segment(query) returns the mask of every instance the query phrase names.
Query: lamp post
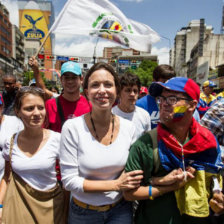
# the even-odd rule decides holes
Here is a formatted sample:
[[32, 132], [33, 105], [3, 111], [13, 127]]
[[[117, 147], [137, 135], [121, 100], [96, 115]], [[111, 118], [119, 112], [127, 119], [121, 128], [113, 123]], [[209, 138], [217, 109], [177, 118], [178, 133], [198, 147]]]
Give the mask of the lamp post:
[[169, 51], [171, 48], [171, 40], [167, 37], [161, 35], [160, 34], [161, 38], [165, 39], [169, 41]]
[[97, 40], [94, 48], [93, 59], [93, 64], [97, 63], [96, 62], [96, 49], [99, 39], [99, 37], [97, 37]]
[[171, 42], [170, 38], [160, 35], [161, 37], [161, 38], [165, 39], [169, 41], [169, 53], [168, 51], [169, 57], [169, 63], [171, 66], [171, 57], [170, 53], [171, 49]]

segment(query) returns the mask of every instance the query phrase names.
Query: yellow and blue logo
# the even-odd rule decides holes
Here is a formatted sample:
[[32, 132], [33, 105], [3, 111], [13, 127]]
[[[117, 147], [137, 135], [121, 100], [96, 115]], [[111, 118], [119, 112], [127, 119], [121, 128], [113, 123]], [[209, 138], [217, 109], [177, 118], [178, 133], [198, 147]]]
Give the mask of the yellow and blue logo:
[[44, 32], [36, 27], [36, 23], [44, 17], [42, 16], [34, 20], [35, 19], [31, 18], [33, 17], [27, 14], [24, 15], [24, 16], [29, 22], [32, 26], [32, 28], [25, 31], [24, 36], [28, 38], [31, 38], [40, 39], [44, 38], [45, 35]]

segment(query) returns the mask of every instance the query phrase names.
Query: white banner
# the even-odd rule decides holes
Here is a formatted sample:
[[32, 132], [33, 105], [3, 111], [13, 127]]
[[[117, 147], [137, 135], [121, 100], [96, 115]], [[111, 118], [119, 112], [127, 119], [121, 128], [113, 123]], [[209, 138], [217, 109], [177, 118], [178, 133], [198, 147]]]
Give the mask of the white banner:
[[130, 48], [140, 51], [150, 52], [151, 44], [156, 42], [160, 39], [158, 34], [148, 26], [144, 24], [128, 19], [117, 7], [107, 0], [68, 0], [64, 7], [55, 21], [50, 30], [50, 32], [65, 34], [92, 35], [107, 39], [118, 43]]

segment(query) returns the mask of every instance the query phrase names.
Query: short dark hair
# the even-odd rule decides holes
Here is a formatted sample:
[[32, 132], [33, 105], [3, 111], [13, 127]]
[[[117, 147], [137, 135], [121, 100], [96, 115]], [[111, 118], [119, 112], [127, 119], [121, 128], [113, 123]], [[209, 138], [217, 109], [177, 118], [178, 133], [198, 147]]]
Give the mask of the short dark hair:
[[154, 69], [153, 74], [153, 78], [155, 81], [159, 81], [159, 79], [167, 79], [167, 80], [172, 78], [176, 76], [176, 74], [172, 66], [165, 64], [161, 64], [163, 65], [159, 65]]
[[85, 76], [83, 83], [83, 88], [84, 90], [88, 88], [88, 84], [89, 78], [92, 74], [93, 73], [98, 70], [103, 69], [111, 73], [111, 74], [114, 78], [115, 85], [117, 93], [118, 95], [120, 92], [120, 82], [117, 74], [111, 65], [108, 64], [103, 62], [99, 62], [95, 64], [90, 68], [90, 69]]
[[13, 79], [16, 84], [16, 76], [9, 74], [7, 74], [3, 76], [2, 79], [6, 79], [4, 78], [9, 79], [7, 78]]
[[137, 75], [130, 73], [126, 73], [120, 77], [120, 79], [121, 91], [124, 87], [128, 86], [132, 86], [137, 85], [138, 89], [138, 91], [140, 91], [141, 85], [141, 83], [139, 77]]

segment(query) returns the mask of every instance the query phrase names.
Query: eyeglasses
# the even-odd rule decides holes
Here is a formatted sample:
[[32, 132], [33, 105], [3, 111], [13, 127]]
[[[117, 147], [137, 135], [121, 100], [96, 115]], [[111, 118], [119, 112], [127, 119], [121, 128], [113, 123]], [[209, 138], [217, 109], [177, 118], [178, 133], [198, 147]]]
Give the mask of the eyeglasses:
[[165, 96], [159, 96], [156, 98], [156, 102], [159, 104], [161, 104], [165, 102], [170, 105], [174, 105], [175, 104], [179, 101], [182, 100], [191, 101], [190, 99], [184, 98], [173, 96], [163, 97]]

